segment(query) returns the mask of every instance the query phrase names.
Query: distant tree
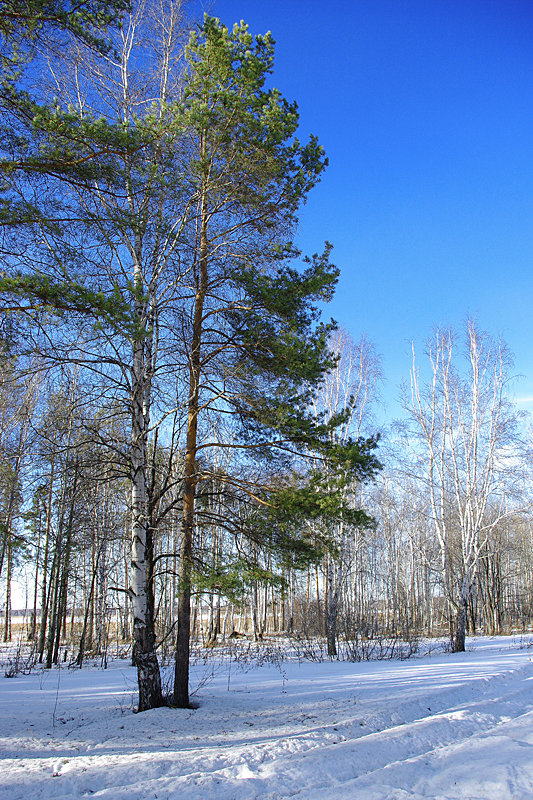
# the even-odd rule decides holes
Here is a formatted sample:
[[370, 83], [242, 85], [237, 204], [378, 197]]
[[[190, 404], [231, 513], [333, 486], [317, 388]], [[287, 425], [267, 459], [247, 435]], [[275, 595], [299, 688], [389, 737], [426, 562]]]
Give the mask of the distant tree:
[[28, 370], [24, 370], [16, 358], [4, 354], [0, 359], [0, 577], [4, 571], [5, 583], [6, 614], [4, 633], [5, 642], [10, 638], [11, 585], [16, 559], [25, 552], [26, 540], [22, 530], [24, 491], [33, 438], [32, 428], [40, 387], [40, 376], [32, 373], [32, 368], [37, 365], [31, 363]]
[[[372, 407], [375, 401], [381, 374], [380, 358], [372, 344], [363, 336], [356, 343], [345, 330], [333, 331], [328, 342], [337, 359], [334, 367], [325, 377], [314, 399], [313, 405], [317, 419], [323, 417], [331, 423], [338, 419], [338, 424], [332, 425], [330, 435], [332, 443], [342, 446], [352, 439], [359, 441], [361, 450], [365, 448], [364, 433], [368, 437], [366, 445], [374, 442], [368, 434], [372, 419]], [[337, 655], [337, 626], [340, 598], [353, 562], [353, 549], [356, 532], [372, 525], [372, 519], [361, 510], [361, 495], [362, 483], [371, 475], [355, 470], [348, 462], [337, 477], [337, 491], [341, 491], [347, 508], [351, 513], [352, 525], [347, 515], [336, 520], [318, 519], [317, 535], [322, 539], [325, 552], [324, 566], [325, 584], [325, 628], [329, 655]]]
[[456, 610], [454, 649], [463, 652], [469, 603], [475, 588], [480, 563], [490, 535], [505, 519], [515, 512], [524, 488], [524, 448], [520, 437], [519, 416], [508, 397], [508, 389], [511, 378], [512, 359], [504, 344], [479, 329], [472, 320], [465, 326], [465, 342], [462, 354], [455, 334], [449, 330], [437, 330], [426, 348], [430, 370], [428, 380], [423, 380], [413, 352], [410, 393], [406, 395], [404, 407], [408, 415], [403, 446], [413, 455], [408, 468], [426, 486], [434, 531], [439, 545], [442, 577], [446, 598]]

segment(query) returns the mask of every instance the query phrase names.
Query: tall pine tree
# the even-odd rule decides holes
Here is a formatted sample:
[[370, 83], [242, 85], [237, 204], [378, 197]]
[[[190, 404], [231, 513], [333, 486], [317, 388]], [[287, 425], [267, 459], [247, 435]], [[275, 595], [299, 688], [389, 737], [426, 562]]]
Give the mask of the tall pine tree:
[[[304, 145], [295, 137], [299, 117], [296, 105], [286, 101], [277, 90], [265, 87], [273, 67], [274, 45], [271, 35], [253, 37], [243, 22], [229, 30], [215, 18], [205, 17], [203, 26], [191, 36], [186, 55], [188, 65], [180, 114], [185, 123], [190, 158], [188, 179], [194, 212], [190, 220], [189, 324], [186, 331], [189, 378], [180, 562], [178, 629], [176, 645], [174, 704], [188, 706], [190, 615], [194, 549], [196, 491], [203, 474], [200, 458], [229, 443], [215, 441], [210, 429], [216, 416], [233, 419], [233, 446], [241, 453], [239, 477], [234, 479], [240, 489], [257, 495], [258, 485], [247, 485], [244, 475], [246, 459], [260, 457], [268, 463], [281, 456], [290, 460], [318, 449], [326, 457], [330, 441], [327, 426], [316, 422], [308, 410], [315, 389], [334, 362], [326, 343], [331, 326], [320, 324], [317, 304], [331, 298], [339, 271], [329, 263], [330, 246], [298, 267], [300, 255], [291, 242], [300, 206], [319, 179], [327, 163], [322, 149], [314, 136]], [[370, 465], [370, 451], [363, 456], [357, 444], [349, 443], [360, 461]], [[276, 499], [265, 488], [269, 504], [276, 506]]]

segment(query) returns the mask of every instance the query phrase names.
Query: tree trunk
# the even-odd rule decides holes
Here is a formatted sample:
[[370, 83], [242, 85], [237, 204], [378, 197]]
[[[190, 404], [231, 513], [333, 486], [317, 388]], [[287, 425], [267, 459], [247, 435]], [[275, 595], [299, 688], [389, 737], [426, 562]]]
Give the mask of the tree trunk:
[[41, 524], [42, 522], [40, 510], [40, 502], [39, 504], [39, 511], [38, 534], [36, 553], [35, 560], [36, 560], [34, 577], [33, 594], [33, 602], [31, 627], [28, 635], [28, 639], [35, 643], [37, 627], [37, 612], [38, 596], [39, 574], [39, 567], [41, 547]]
[[74, 466], [74, 474], [72, 478], [69, 514], [65, 536], [65, 542], [61, 566], [58, 562], [58, 575], [59, 585], [58, 589], [57, 620], [55, 635], [55, 641], [53, 647], [53, 664], [58, 662], [59, 651], [62, 625], [66, 619], [67, 607], [67, 596], [70, 567], [70, 561], [74, 520], [74, 515], [76, 500], [76, 493], [79, 476], [78, 467], [77, 457]]
[[148, 319], [141, 267], [141, 241], [137, 233], [135, 247], [136, 262], [134, 267], [135, 315], [139, 330], [136, 334], [133, 343], [132, 404], [131, 469], [132, 488], [131, 493], [132, 528], [131, 541], [131, 564], [129, 593], [133, 618], [133, 656], [137, 671], [139, 694], [138, 710], [142, 711], [161, 706], [163, 702], [159, 665], [155, 648], [155, 626], [153, 614], [153, 604], [150, 600], [150, 583], [153, 567], [151, 560], [151, 532], [149, 526], [147, 500], [147, 445], [151, 399], [150, 372], [152, 366], [150, 362], [150, 337]]
[[461, 599], [457, 611], [456, 616], [455, 633], [453, 645], [453, 652], [464, 652], [465, 650], [466, 629], [467, 609], [467, 602]]
[[337, 618], [339, 591], [335, 581], [335, 567], [332, 555], [328, 555], [326, 576], [327, 586], [326, 596], [327, 600], [326, 617], [326, 633], [328, 656], [337, 656]]
[[47, 578], [47, 574], [50, 549], [50, 540], [52, 521], [52, 509], [55, 461], [55, 451], [52, 450], [50, 475], [49, 480], [50, 482], [47, 501], [46, 516], [46, 524], [42, 571], [41, 602], [41, 615], [39, 633], [39, 638], [37, 648], [40, 663], [42, 663], [46, 639], [46, 631], [48, 618], [49, 602], [49, 588]]
[[79, 644], [78, 653], [76, 659], [76, 665], [81, 668], [82, 666], [85, 653], [85, 649], [88, 626], [94, 591], [96, 578], [96, 569], [93, 568], [90, 588], [86, 603], [82, 628]]
[[175, 706], [185, 708], [189, 706], [189, 675], [191, 598], [195, 501], [197, 480], [197, 465], [196, 461], [201, 363], [201, 351], [204, 303], [207, 291], [208, 273], [207, 209], [205, 192], [201, 193], [200, 209], [199, 274], [196, 275], [196, 290], [191, 347], [189, 365], [189, 396], [183, 490], [183, 503], [179, 575], [178, 617], [176, 645], [173, 701]]
[[455, 637], [453, 647], [453, 652], [464, 652], [465, 648], [466, 632], [468, 609], [469, 602], [472, 591], [472, 583], [467, 574], [462, 578], [458, 609], [456, 614]]
[[182, 708], [189, 708], [189, 695], [188, 690], [189, 682], [190, 640], [191, 601], [192, 553], [194, 517], [194, 488], [189, 486], [187, 492], [187, 499], [184, 495], [184, 511], [187, 503], [188, 513], [183, 522], [181, 547], [180, 552], [178, 610], [178, 617], [175, 660], [173, 705]]
[[7, 545], [6, 549], [7, 553], [6, 584], [5, 592], [5, 618], [3, 639], [4, 643], [11, 641], [12, 632], [11, 619], [11, 587], [12, 573], [13, 551], [11, 536], [9, 532], [6, 533]]
[[258, 591], [257, 582], [258, 581], [254, 580], [253, 587], [251, 595], [251, 600], [250, 607], [252, 619], [253, 632], [254, 636], [254, 641], [258, 642], [261, 637], [260, 636], [258, 621]]
[[53, 661], [53, 649], [58, 621], [58, 606], [59, 580], [61, 557], [61, 544], [60, 537], [61, 533], [59, 532], [54, 554], [52, 569], [50, 579], [49, 606], [51, 615], [46, 645], [46, 660], [45, 664], [47, 669], [51, 669]]

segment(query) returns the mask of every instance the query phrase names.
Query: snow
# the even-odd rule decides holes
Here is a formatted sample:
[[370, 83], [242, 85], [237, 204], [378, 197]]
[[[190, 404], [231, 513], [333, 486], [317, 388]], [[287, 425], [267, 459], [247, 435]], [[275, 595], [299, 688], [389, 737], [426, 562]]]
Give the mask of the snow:
[[516, 637], [470, 640], [466, 654], [448, 654], [441, 652], [406, 661], [300, 663], [296, 660], [250, 666], [214, 660], [192, 667], [192, 684], [199, 684], [197, 710], [160, 709], [133, 714], [136, 672], [124, 661], [111, 662], [108, 669], [55, 670], [0, 680], [0, 800], [47, 800], [51, 798], [104, 798], [108, 800], [287, 800], [507, 800], [530, 800], [533, 796], [533, 648]]

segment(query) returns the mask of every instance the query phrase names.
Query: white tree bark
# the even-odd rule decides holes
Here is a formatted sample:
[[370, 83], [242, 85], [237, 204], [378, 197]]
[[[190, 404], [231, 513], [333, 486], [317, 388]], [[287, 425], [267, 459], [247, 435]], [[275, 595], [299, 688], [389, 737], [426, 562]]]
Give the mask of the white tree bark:
[[[457, 341], [452, 331], [437, 331], [427, 350], [431, 370], [429, 381], [422, 381], [413, 350], [413, 364], [411, 372], [411, 393], [405, 406], [412, 423], [407, 434], [414, 434], [419, 445], [415, 471], [427, 488], [433, 526], [439, 547], [444, 594], [457, 611], [454, 646], [456, 650], [464, 650], [464, 645], [468, 604], [474, 590], [481, 554], [490, 533], [501, 520], [516, 509], [510, 507], [511, 485], [516, 484], [520, 467], [521, 445], [517, 431], [517, 415], [506, 396], [511, 364], [510, 357], [501, 341], [494, 341], [471, 321], [466, 326], [466, 368], [460, 369]], [[511, 462], [507, 452], [512, 445], [515, 453]]]

